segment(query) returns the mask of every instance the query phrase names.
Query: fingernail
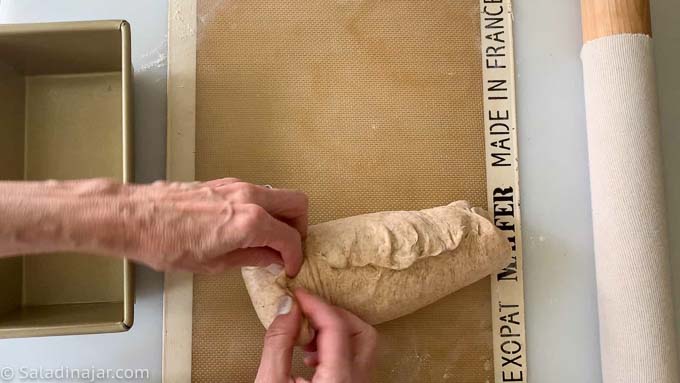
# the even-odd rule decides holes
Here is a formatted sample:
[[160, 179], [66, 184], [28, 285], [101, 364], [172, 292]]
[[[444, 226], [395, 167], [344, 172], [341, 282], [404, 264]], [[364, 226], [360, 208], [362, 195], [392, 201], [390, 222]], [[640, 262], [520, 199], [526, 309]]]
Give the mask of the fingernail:
[[275, 263], [274, 263], [272, 264], [271, 264], [265, 268], [268, 272], [274, 275], [276, 275], [280, 274], [283, 269], [283, 266], [279, 264]]
[[279, 299], [277, 311], [277, 315], [285, 315], [289, 313], [290, 313], [291, 309], [292, 309], [293, 301], [291, 297], [287, 295], [285, 295], [279, 298]]

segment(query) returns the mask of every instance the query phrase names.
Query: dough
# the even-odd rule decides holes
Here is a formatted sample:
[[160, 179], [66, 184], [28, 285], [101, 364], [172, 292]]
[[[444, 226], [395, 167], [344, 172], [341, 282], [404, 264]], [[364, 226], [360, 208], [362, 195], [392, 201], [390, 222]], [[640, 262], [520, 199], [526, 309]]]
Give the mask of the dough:
[[[466, 201], [458, 201], [448, 205], [419, 211], [380, 212], [345, 218], [310, 226], [304, 246], [305, 261], [299, 274], [294, 278], [288, 278], [282, 270], [272, 273], [273, 268], [246, 267], [242, 269], [244, 281], [258, 316], [264, 326], [268, 327], [275, 317], [279, 297], [296, 287], [302, 287], [321, 296], [331, 303], [346, 308], [371, 324], [377, 324], [409, 314], [438, 300], [492, 273], [499, 271], [511, 261], [511, 247], [506, 238], [489, 220], [485, 210], [470, 207]], [[303, 344], [310, 340], [310, 331], [304, 325], [298, 341]]]

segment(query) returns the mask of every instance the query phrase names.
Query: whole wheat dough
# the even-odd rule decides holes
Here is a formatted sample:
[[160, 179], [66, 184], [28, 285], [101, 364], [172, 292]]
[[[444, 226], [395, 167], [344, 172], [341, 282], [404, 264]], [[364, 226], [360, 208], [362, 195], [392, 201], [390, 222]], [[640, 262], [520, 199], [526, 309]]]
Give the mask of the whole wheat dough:
[[[509, 243], [500, 231], [489, 221], [485, 211], [472, 207], [465, 201], [458, 201], [448, 205], [419, 211], [403, 211], [381, 212], [345, 218], [310, 226], [304, 246], [305, 259], [300, 272], [295, 278], [288, 278], [282, 270], [273, 275], [270, 268], [246, 267], [242, 269], [244, 281], [260, 321], [267, 328], [275, 317], [279, 298], [295, 287], [302, 287], [323, 297], [329, 302], [349, 310], [371, 324], [376, 324], [404, 316], [430, 304], [494, 272], [499, 271], [510, 262], [511, 250]], [[300, 337], [300, 344], [309, 340], [309, 330], [304, 325]]]

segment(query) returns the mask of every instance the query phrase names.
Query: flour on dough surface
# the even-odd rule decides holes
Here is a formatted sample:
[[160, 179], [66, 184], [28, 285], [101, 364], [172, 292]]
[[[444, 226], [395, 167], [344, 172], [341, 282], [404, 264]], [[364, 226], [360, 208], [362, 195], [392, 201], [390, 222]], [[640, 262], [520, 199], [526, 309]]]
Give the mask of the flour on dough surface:
[[304, 246], [305, 261], [299, 274], [294, 278], [288, 278], [282, 270], [274, 276], [267, 268], [247, 267], [242, 269], [243, 278], [258, 316], [266, 328], [274, 320], [279, 297], [296, 287], [302, 287], [341, 307], [348, 309], [369, 323], [376, 324], [391, 320], [418, 310], [492, 273], [499, 271], [510, 262], [511, 248], [505, 236], [489, 221], [488, 216], [482, 209], [472, 208], [466, 201], [458, 201], [448, 205], [417, 211], [380, 212], [345, 218], [310, 226]]

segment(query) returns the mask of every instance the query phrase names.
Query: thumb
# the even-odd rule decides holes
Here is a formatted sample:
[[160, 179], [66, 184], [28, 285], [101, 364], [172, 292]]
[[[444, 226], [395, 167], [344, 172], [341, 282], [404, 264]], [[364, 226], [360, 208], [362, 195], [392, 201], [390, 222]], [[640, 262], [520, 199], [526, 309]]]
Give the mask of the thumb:
[[292, 354], [300, 328], [301, 314], [299, 307], [290, 296], [285, 295], [279, 298], [278, 308], [276, 317], [270, 325], [265, 335], [264, 344], [261, 361], [256, 379], [256, 383], [287, 383], [292, 381], [290, 373]]

